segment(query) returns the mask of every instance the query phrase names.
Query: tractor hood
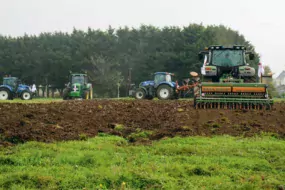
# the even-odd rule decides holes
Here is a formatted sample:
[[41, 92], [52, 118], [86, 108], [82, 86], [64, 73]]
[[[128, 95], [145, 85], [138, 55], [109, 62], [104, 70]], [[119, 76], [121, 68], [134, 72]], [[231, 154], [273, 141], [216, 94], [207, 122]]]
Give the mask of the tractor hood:
[[139, 86], [154, 86], [154, 81], [144, 81], [142, 82], [141, 82]]
[[19, 83], [18, 90], [19, 91], [27, 90], [30, 91], [30, 87], [28, 85], [20, 84]]
[[78, 83], [73, 83], [71, 86], [71, 90], [74, 92], [80, 91], [81, 89], [82, 84]]

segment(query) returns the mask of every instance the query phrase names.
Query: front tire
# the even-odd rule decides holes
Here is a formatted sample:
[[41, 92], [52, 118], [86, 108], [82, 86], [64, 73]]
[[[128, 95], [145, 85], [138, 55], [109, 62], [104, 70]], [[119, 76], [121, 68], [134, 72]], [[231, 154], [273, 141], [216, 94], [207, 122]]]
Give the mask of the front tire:
[[135, 98], [139, 100], [144, 99], [145, 99], [146, 95], [145, 91], [142, 89], [137, 89], [135, 93]]
[[10, 99], [11, 95], [10, 91], [8, 89], [2, 88], [0, 90], [0, 100], [6, 100]]
[[32, 94], [31, 93], [27, 91], [23, 91], [21, 94], [21, 99], [24, 100], [31, 100], [32, 98]]
[[168, 85], [163, 85], [159, 86], [159, 87], [157, 91], [157, 95], [158, 99], [163, 100], [167, 100], [172, 99], [174, 95], [174, 91], [173, 88], [172, 88]]

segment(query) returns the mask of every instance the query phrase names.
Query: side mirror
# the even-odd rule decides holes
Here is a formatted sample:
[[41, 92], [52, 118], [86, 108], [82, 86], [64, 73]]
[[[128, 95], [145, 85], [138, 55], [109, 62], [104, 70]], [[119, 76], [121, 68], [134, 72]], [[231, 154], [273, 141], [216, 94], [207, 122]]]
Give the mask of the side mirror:
[[252, 52], [250, 55], [249, 53], [249, 58], [250, 60], [254, 60], [255, 56]]

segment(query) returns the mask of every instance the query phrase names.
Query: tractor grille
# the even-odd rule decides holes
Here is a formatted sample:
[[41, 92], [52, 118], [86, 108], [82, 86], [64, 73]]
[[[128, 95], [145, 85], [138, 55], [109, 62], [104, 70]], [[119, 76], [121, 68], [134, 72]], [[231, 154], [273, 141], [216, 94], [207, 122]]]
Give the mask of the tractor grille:
[[80, 90], [80, 86], [75, 84], [73, 85], [72, 86], [72, 91], [74, 92], [78, 92]]

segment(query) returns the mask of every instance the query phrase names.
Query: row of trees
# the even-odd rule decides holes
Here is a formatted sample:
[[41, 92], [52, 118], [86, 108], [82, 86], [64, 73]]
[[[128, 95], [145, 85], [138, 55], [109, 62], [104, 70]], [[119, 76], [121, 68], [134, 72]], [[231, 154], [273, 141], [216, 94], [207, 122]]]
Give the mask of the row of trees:
[[[224, 26], [210, 26], [206, 27], [198, 24], [191, 24], [183, 28], [177, 27], [169, 27], [159, 28], [152, 26], [143, 25], [138, 28], [129, 28], [127, 27], [115, 29], [111, 27], [104, 31], [100, 30], [94, 30], [90, 28], [86, 31], [74, 29], [72, 33], [64, 33], [60, 32], [50, 33], [43, 33], [37, 36], [26, 35], [21, 37], [14, 37], [0, 36], [0, 75], [9, 74], [19, 77], [29, 84], [54, 85], [62, 89], [67, 80], [69, 71], [78, 72], [87, 71], [94, 86], [94, 91], [98, 97], [112, 97], [116, 96], [117, 90], [117, 84], [121, 83], [121, 94], [125, 95], [128, 76], [131, 67], [132, 75], [132, 82], [139, 83], [140, 81], [150, 79], [152, 73], [158, 71], [164, 71], [173, 72], [177, 75], [183, 77], [189, 75], [189, 71], [195, 71], [200, 73], [200, 68], [202, 63], [198, 61], [197, 53], [204, 48], [212, 44], [231, 45], [235, 44], [244, 45], [254, 52], [254, 48], [249, 42], [245, 40], [244, 36]], [[252, 63], [257, 68], [258, 60]]]

